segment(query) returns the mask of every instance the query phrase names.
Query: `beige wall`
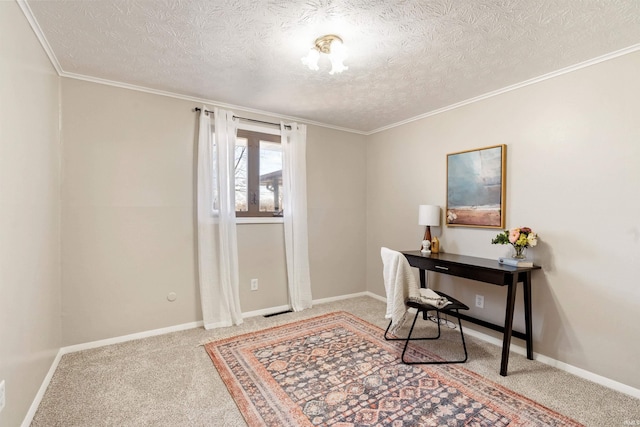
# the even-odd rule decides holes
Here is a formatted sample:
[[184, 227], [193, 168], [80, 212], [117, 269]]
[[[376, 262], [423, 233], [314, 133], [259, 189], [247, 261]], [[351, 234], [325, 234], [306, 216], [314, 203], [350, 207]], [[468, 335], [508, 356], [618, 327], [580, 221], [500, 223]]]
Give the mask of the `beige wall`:
[[309, 241], [310, 264], [313, 298], [320, 299], [366, 291], [365, 277], [366, 213], [366, 173], [364, 136], [318, 127], [308, 129], [307, 166]]
[[[63, 78], [63, 174], [62, 209], [63, 344], [70, 345], [201, 320], [196, 273], [194, 242], [194, 153], [197, 116], [192, 110], [196, 104], [186, 101], [71, 79]], [[308, 126], [308, 177], [311, 274], [314, 299], [365, 291], [365, 254], [358, 250], [365, 242], [365, 178], [364, 137], [343, 132]], [[243, 313], [288, 304], [282, 224], [242, 224], [238, 226], [241, 306]], [[251, 278], [259, 278], [259, 291], [248, 291]], [[169, 291], [178, 294], [175, 302], [169, 302], [166, 298]]]
[[[193, 181], [195, 115], [189, 102], [81, 81], [62, 78], [63, 123], [62, 220], [63, 345], [70, 345], [196, 321], [200, 318], [195, 276], [193, 204]], [[173, 303], [166, 299], [171, 291], [178, 295]]]
[[58, 77], [16, 2], [0, 2], [0, 381], [6, 381], [6, 406], [0, 414], [0, 426], [18, 426], [27, 412], [61, 345], [60, 304], [59, 162], [58, 109]]
[[[402, 250], [417, 248], [423, 231], [417, 224], [418, 204], [446, 204], [446, 153], [507, 143], [507, 184], [506, 219], [508, 227], [530, 226], [539, 233], [541, 244], [529, 252], [544, 270], [534, 274], [533, 298], [534, 310], [534, 351], [636, 388], [640, 387], [637, 361], [640, 357], [640, 341], [636, 338], [640, 307], [640, 290], [634, 268], [640, 258], [640, 125], [638, 119], [640, 108], [640, 53], [634, 53], [370, 136], [367, 147], [367, 287], [371, 291], [384, 296], [379, 249], [383, 245]], [[489, 244], [497, 230], [443, 227], [436, 230], [441, 236], [441, 245], [446, 252], [493, 258], [508, 254], [508, 247]], [[474, 294], [485, 294], [485, 309], [471, 309], [479, 317], [500, 322], [503, 318], [505, 291], [499, 287], [430, 274], [433, 285], [450, 291], [473, 306]], [[521, 302], [516, 315], [518, 325], [523, 328]]]

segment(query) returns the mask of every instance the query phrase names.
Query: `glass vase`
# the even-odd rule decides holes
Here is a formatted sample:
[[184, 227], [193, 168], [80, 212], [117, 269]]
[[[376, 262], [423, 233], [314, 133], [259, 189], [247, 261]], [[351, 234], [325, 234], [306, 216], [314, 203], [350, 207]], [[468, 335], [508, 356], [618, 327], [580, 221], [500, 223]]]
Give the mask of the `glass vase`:
[[526, 247], [524, 246], [517, 246], [513, 245], [515, 252], [513, 256], [512, 254], [512, 258], [517, 259], [525, 259], [526, 255]]

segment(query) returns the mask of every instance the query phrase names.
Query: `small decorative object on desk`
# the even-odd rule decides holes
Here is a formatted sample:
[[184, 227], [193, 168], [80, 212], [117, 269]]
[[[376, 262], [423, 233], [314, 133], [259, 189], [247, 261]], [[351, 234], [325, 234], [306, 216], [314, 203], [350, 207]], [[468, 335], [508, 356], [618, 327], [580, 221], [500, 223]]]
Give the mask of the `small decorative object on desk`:
[[430, 248], [431, 242], [428, 240], [423, 240], [422, 242], [422, 246], [421, 253], [426, 254], [430, 254], [431, 252], [429, 248]]
[[433, 252], [435, 254], [439, 253], [439, 241], [437, 237], [435, 236], [433, 236], [431, 243], [431, 252]]
[[514, 267], [533, 267], [533, 262], [519, 259], [502, 257], [498, 257], [498, 263]]
[[512, 257], [516, 259], [525, 259], [525, 249], [528, 247], [533, 247], [537, 245], [537, 234], [533, 232], [531, 228], [527, 227], [521, 227], [519, 228], [513, 228], [505, 231], [497, 235], [491, 242], [493, 244], [511, 244], [516, 252]]

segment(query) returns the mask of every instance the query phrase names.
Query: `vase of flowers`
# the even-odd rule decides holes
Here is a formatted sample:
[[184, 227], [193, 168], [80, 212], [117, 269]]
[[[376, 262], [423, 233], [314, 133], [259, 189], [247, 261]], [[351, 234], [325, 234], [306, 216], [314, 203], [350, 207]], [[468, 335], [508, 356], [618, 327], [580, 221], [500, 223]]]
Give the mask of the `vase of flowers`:
[[513, 258], [518, 259], [525, 259], [525, 250], [529, 247], [533, 247], [537, 245], [537, 234], [533, 232], [531, 228], [527, 227], [520, 227], [506, 230], [497, 235], [491, 242], [493, 244], [511, 244], [515, 251]]

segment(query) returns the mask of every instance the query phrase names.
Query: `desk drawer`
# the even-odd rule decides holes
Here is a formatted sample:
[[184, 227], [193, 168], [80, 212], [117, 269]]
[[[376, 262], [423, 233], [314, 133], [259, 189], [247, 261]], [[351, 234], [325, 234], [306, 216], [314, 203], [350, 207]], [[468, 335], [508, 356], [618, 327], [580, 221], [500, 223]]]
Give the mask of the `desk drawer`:
[[469, 279], [502, 286], [510, 284], [512, 280], [512, 273], [506, 272], [500, 269], [489, 269], [478, 266], [463, 264], [430, 258], [422, 257], [407, 257], [409, 264], [413, 267], [417, 268]]
[[510, 275], [505, 275], [504, 273], [478, 268], [470, 269], [466, 267], [457, 265], [448, 265], [440, 263], [436, 263], [429, 270], [441, 273], [483, 282], [502, 286], [507, 285], [511, 282]]
[[437, 272], [461, 277], [465, 277], [468, 273], [468, 269], [457, 265], [447, 265], [446, 263], [434, 262], [433, 265], [428, 266], [428, 270]]

